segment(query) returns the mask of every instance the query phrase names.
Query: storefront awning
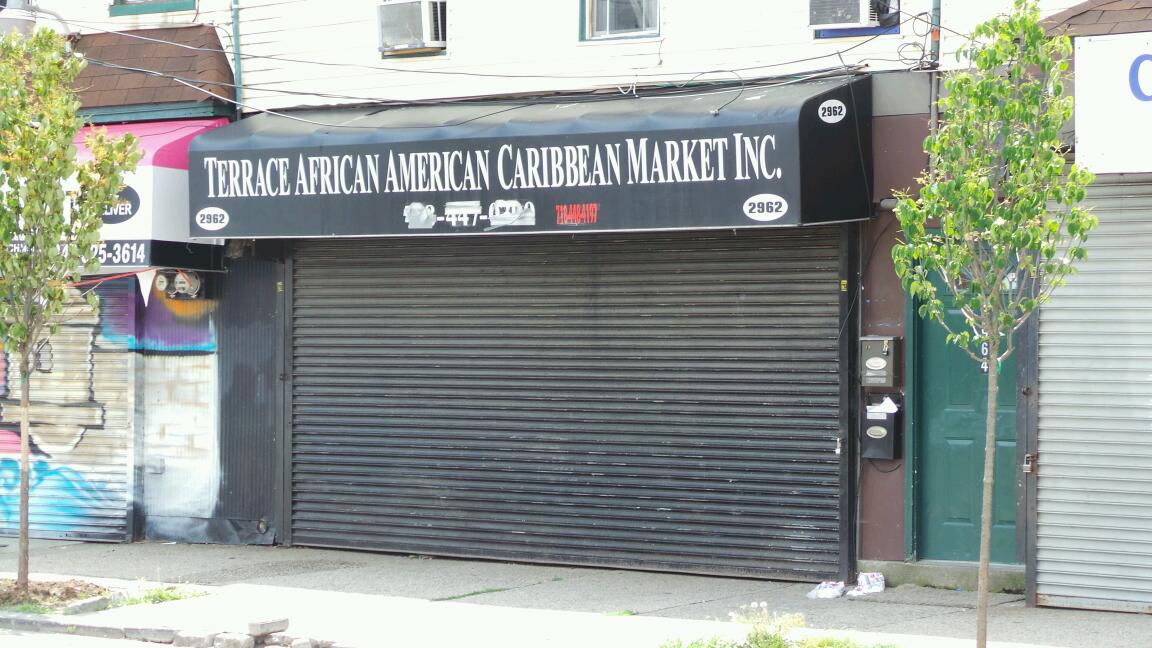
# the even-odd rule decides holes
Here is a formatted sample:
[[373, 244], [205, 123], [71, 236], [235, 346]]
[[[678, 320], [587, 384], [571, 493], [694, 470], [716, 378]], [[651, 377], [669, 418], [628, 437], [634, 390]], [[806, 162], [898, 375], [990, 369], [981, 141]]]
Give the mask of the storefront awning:
[[[200, 119], [133, 123], [87, 127], [78, 132], [74, 140], [78, 158], [87, 159], [91, 154], [83, 143], [90, 129], [105, 129], [110, 137], [118, 138], [130, 133], [135, 136], [142, 156], [135, 170], [125, 175], [125, 188], [119, 193], [119, 200], [104, 213], [99, 254], [102, 274], [156, 266], [169, 266], [183, 268], [210, 269], [219, 264], [220, 255], [203, 245], [193, 244], [188, 235], [188, 145], [197, 135], [228, 123], [226, 119]], [[195, 243], [202, 244], [209, 242], [200, 237]]]
[[871, 91], [868, 77], [842, 77], [776, 85], [623, 98], [588, 97], [547, 101], [462, 103], [365, 109], [319, 110], [253, 117], [199, 136], [190, 144], [190, 236], [212, 238], [302, 237], [698, 229], [818, 224], [868, 218], [871, 211]]

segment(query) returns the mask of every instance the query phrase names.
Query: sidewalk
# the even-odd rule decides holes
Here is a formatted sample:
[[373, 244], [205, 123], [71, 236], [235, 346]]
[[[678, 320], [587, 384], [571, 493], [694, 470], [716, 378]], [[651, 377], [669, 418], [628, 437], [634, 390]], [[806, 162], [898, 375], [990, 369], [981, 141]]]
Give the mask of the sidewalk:
[[[31, 563], [37, 578], [55, 578], [50, 574], [115, 579], [110, 585], [133, 586], [132, 580], [195, 584], [208, 595], [155, 605], [137, 605], [63, 618], [62, 623], [109, 631], [113, 637], [126, 628], [181, 631], [193, 637], [219, 632], [247, 632], [248, 622], [288, 617], [288, 635], [330, 641], [340, 646], [418, 648], [450, 646], [515, 648], [541, 646], [561, 648], [655, 648], [672, 639], [688, 640], [713, 636], [743, 637], [748, 627], [728, 622], [728, 613], [753, 601], [765, 601], [770, 611], [804, 614], [810, 633], [822, 636], [850, 636], [862, 642], [947, 648], [970, 645], [975, 622], [974, 594], [905, 586], [859, 599], [808, 600], [808, 584], [398, 556], [293, 548], [147, 544], [107, 545], [40, 541], [34, 544]], [[998, 647], [1043, 646], [1144, 648], [1152, 645], [1148, 616], [1026, 608], [1018, 596], [994, 595], [989, 635]], [[0, 538], [0, 568], [15, 564], [14, 543]]]

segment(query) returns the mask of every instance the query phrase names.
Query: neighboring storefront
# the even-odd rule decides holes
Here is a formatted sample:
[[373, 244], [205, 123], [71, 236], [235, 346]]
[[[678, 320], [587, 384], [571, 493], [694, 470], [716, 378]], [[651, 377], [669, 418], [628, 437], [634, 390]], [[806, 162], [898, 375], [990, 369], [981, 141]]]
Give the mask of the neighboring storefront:
[[235, 239], [293, 239], [287, 256], [285, 478], [282, 537], [289, 543], [405, 552], [810, 579], [849, 574], [854, 567], [854, 382], [857, 224], [872, 214], [871, 86], [868, 78], [837, 79], [630, 99], [583, 98], [304, 112], [253, 117], [196, 138], [190, 164], [192, 236]]
[[1085, 201], [1101, 222], [1087, 240], [1088, 259], [1078, 264], [1079, 270], [1040, 312], [1038, 355], [1038, 424], [1031, 498], [1035, 508], [1034, 544], [1030, 560], [1030, 590], [1040, 605], [1150, 612], [1152, 608], [1152, 446], [1149, 441], [1152, 411], [1152, 313], [1148, 306], [1152, 281], [1152, 128], [1152, 32], [1105, 36], [1087, 36], [1076, 39], [1076, 162], [1098, 174]]
[[[97, 254], [102, 266], [70, 289], [72, 301], [56, 333], [38, 347], [31, 384], [32, 424], [31, 532], [35, 537], [119, 541], [158, 535], [145, 532], [169, 519], [212, 518], [220, 489], [217, 375], [216, 275], [223, 266], [223, 241], [188, 240], [188, 142], [200, 133], [227, 124], [227, 110], [198, 91], [168, 79], [131, 72], [135, 68], [184, 69], [191, 63], [207, 77], [230, 72], [211, 27], [191, 27], [79, 36], [74, 47], [90, 59], [75, 85], [88, 126], [75, 137], [79, 157], [88, 156], [83, 140], [92, 128], [106, 129], [112, 138], [132, 134], [143, 157], [129, 175], [118, 202], [106, 211]], [[0, 358], [0, 534], [15, 534], [18, 522], [18, 373], [5, 355]], [[173, 44], [149, 46], [145, 62], [140, 39], [170, 39]], [[94, 307], [83, 297], [87, 292], [97, 296]]]
[[[189, 276], [221, 267], [221, 245], [190, 241], [186, 236], [188, 143], [194, 136], [228, 122], [220, 119], [136, 123], [103, 127], [115, 138], [131, 132], [143, 154], [135, 171], [128, 175], [118, 203], [106, 210], [98, 255], [102, 262], [99, 271], [71, 288], [72, 300], [59, 331], [38, 348], [32, 380], [32, 449], [31, 528], [38, 537], [123, 541], [131, 539], [137, 424], [161, 405], [137, 394], [138, 373], [150, 360], [138, 358], [135, 352], [151, 349], [152, 341], [175, 334], [173, 323], [158, 315], [169, 296], [161, 294], [150, 304], [154, 278], [176, 274], [167, 268], [179, 268]], [[0, 420], [17, 421], [19, 377], [15, 366], [4, 357], [4, 398], [0, 403]], [[0, 427], [0, 461], [6, 469], [17, 470], [18, 427]], [[18, 513], [5, 487], [0, 528], [15, 527]], [[75, 138], [81, 159], [88, 155], [84, 143], [88, 127]], [[98, 296], [94, 308], [82, 296], [91, 290]]]

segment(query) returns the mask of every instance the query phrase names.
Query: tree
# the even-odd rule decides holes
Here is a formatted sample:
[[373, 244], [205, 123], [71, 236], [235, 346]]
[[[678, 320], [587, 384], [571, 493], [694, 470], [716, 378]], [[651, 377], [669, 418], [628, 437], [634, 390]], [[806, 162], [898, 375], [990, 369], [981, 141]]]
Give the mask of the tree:
[[28, 39], [12, 33], [0, 40], [0, 339], [20, 372], [20, 462], [18, 590], [28, 590], [30, 382], [34, 349], [53, 332], [68, 298], [67, 285], [98, 266], [94, 250], [100, 239], [101, 216], [123, 187], [123, 173], [134, 167], [139, 155], [130, 136], [113, 142], [100, 132], [86, 138], [92, 159], [79, 162], [73, 140], [84, 124], [78, 113], [80, 105], [73, 92], [73, 83], [86, 62], [71, 52], [63, 38], [51, 30], [41, 30]]
[[[1080, 205], [1093, 175], [1065, 162], [1059, 133], [1072, 114], [1072, 98], [1063, 95], [1062, 80], [1072, 48], [1067, 37], [1047, 38], [1034, 0], [1016, 0], [1012, 14], [991, 19], [974, 29], [972, 42], [959, 53], [969, 68], [947, 76], [941, 106], [944, 122], [924, 142], [930, 166], [921, 177], [919, 198], [902, 195], [896, 211], [905, 239], [892, 250], [897, 274], [910, 294], [919, 301], [918, 315], [937, 321], [947, 329], [947, 338], [987, 368], [987, 406], [978, 581], [977, 646], [986, 646], [988, 589], [995, 448], [995, 415], [1000, 363], [1014, 351], [1013, 334], [1073, 271], [1073, 263], [1086, 257], [1084, 242], [1098, 220]], [[962, 313], [966, 327], [953, 331], [944, 318], [946, 296], [938, 294], [933, 274], [949, 289], [954, 307]]]

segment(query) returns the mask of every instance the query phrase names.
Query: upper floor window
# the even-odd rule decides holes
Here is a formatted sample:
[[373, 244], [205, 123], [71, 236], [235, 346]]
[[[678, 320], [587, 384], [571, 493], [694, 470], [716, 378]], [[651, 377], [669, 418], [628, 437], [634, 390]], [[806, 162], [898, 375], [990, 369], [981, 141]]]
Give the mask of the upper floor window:
[[196, 0], [113, 0], [109, 9], [110, 16], [115, 16], [195, 10], [196, 6]]
[[659, 32], [659, 0], [585, 0], [587, 9], [587, 22], [586, 37], [595, 39], [625, 36], [654, 35]]

